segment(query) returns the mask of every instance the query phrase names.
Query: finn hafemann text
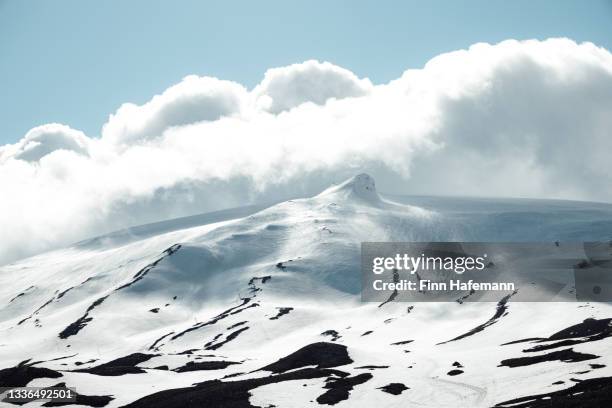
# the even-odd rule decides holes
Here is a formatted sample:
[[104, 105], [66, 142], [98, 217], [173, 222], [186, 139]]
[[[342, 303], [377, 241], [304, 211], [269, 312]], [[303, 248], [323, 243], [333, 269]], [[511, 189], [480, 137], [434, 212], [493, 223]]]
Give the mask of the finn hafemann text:
[[511, 291], [515, 290], [515, 285], [511, 282], [475, 282], [472, 280], [465, 281], [457, 280], [451, 280], [448, 282], [433, 282], [429, 280], [419, 280], [418, 282], [406, 280], [401, 280], [397, 282], [384, 282], [381, 280], [373, 280], [373, 286], [374, 290], [379, 291], [393, 290], [402, 291], [471, 291]]

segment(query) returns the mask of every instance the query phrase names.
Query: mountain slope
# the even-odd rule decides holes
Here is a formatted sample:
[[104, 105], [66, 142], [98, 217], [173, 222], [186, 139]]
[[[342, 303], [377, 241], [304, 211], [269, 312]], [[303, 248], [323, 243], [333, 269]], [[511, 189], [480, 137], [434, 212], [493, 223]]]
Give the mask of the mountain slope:
[[[513, 303], [511, 297], [500, 298], [498, 303], [385, 303], [360, 303], [359, 249], [361, 241], [515, 240], [519, 241], [592, 240], [609, 239], [612, 207], [601, 204], [526, 200], [482, 200], [430, 198], [381, 198], [371, 177], [363, 173], [312, 198], [287, 201], [256, 212], [238, 210], [201, 225], [178, 223], [107, 235], [0, 268], [0, 383], [14, 386], [17, 378], [31, 386], [65, 383], [83, 394], [82, 402], [121, 406], [258, 406], [297, 407], [326, 405], [349, 406], [395, 406], [410, 402], [430, 407], [490, 406], [519, 397], [561, 391], [588, 379], [611, 376], [609, 327], [610, 305], [574, 303]], [[578, 324], [571, 334], [557, 334]]]

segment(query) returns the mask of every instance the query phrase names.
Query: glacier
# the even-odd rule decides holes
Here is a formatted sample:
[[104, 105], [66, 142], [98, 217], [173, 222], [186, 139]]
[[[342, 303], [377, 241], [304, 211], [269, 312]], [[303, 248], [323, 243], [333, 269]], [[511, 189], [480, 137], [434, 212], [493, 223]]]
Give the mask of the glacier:
[[[561, 406], [605, 406], [612, 399], [612, 307], [609, 303], [577, 302], [523, 303], [501, 293], [498, 302], [365, 303], [360, 301], [360, 243], [366, 241], [481, 241], [520, 242], [609, 241], [612, 237], [612, 204], [573, 201], [452, 197], [400, 196], [378, 193], [372, 176], [360, 174], [311, 197], [269, 205], [253, 206], [136, 227], [97, 237], [0, 267], [0, 386], [49, 386], [62, 383], [75, 388], [81, 397], [76, 406], [139, 407], [373, 407], [421, 406], [426, 407], [539, 407], [554, 402]], [[25, 406], [45, 406], [40, 401]]]

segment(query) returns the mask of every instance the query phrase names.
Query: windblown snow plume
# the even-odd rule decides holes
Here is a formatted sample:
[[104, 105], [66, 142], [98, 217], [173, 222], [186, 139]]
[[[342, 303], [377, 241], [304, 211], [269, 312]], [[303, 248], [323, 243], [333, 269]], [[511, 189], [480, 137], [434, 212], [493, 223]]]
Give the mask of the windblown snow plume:
[[542, 41], [505, 41], [496, 45], [482, 44], [436, 57], [420, 69], [409, 70], [393, 82], [377, 85], [331, 63], [313, 61], [269, 70], [252, 91], [236, 83], [215, 78], [190, 76], [140, 106], [126, 103], [110, 116], [99, 135], [88, 135], [64, 125], [48, 124], [32, 129], [17, 144], [0, 147], [0, 229], [1, 233], [0, 264], [92, 235], [135, 224], [240, 205], [265, 198], [271, 200], [313, 193], [356, 172], [367, 171], [379, 179], [379, 189], [399, 192], [474, 195], [552, 197], [612, 201], [612, 165], [608, 155], [612, 148], [612, 54], [590, 43], [577, 44], [565, 38]]

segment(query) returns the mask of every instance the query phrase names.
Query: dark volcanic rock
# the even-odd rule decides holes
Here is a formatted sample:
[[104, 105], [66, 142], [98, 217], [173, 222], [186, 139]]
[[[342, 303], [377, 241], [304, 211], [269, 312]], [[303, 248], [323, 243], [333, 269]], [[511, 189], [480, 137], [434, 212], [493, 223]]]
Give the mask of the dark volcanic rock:
[[542, 338], [534, 337], [536, 338], [529, 338], [517, 340], [512, 341], [501, 344], [501, 346], [509, 345], [527, 342], [533, 341], [542, 340]]
[[294, 380], [301, 380], [325, 377], [348, 376], [344, 372], [336, 370], [312, 368], [305, 368], [296, 371], [260, 378], [232, 381], [211, 380], [189, 387], [167, 390], [155, 393], [140, 399], [125, 406], [122, 408], [201, 408], [205, 407], [216, 408], [252, 408], [253, 406], [249, 403], [250, 391], [260, 386]]
[[276, 320], [280, 318], [282, 316], [287, 314], [294, 309], [292, 308], [294, 307], [280, 307], [279, 306], [277, 315], [274, 316], [269, 319], [272, 320]]
[[142, 374], [147, 372], [141, 368], [137, 367], [125, 366], [119, 366], [117, 367], [95, 367], [88, 369], [78, 369], [73, 371], [79, 372], [83, 372], [95, 375], [104, 376], [119, 376], [127, 374]]
[[597, 336], [598, 339], [609, 337], [612, 333], [612, 319], [594, 319], [590, 318], [583, 321], [584, 322], [569, 327], [551, 335], [547, 340], [558, 340], [581, 337], [586, 337]]
[[[81, 405], [93, 407], [103, 407], [107, 405], [111, 401], [115, 399], [110, 396], [103, 396], [85, 395], [76, 393], [76, 400], [73, 402], [64, 401], [66, 402], [55, 401], [51, 401], [47, 402], [42, 405], [44, 407], [53, 407], [71, 405]], [[66, 383], [62, 383], [52, 386], [55, 387], [66, 387]]]
[[549, 344], [545, 344], [537, 345], [533, 347], [527, 349], [521, 350], [524, 352], [538, 352], [563, 347], [572, 346], [584, 342], [582, 339], [580, 340], [565, 340]]
[[393, 343], [390, 344], [392, 345], [403, 345], [408, 344], [413, 342], [413, 340], [404, 340], [406, 341], [401, 341]]
[[390, 384], [377, 388], [379, 389], [390, 394], [397, 395], [399, 395], [404, 391], [409, 389], [410, 388], [401, 383], [390, 383]]
[[126, 374], [135, 374], [146, 373], [142, 368], [135, 366], [138, 364], [147, 361], [153, 357], [159, 356], [157, 354], [134, 353], [127, 356], [119, 358], [97, 366], [84, 369], [78, 369], [73, 371], [84, 372], [91, 374], [103, 376], [118, 376]]
[[533, 338], [518, 340], [503, 344], [505, 345], [531, 341], [537, 343], [544, 343], [553, 342], [548, 344], [538, 344], [528, 349], [522, 350], [525, 352], [535, 352], [547, 350], [589, 342], [601, 340], [612, 336], [612, 319], [597, 319], [589, 318], [578, 324], [568, 327], [557, 332], [546, 338]]
[[228, 327], [227, 326], [227, 330], [230, 330], [234, 328], [245, 324], [249, 322], [247, 321], [243, 321], [236, 323]]
[[354, 361], [348, 356], [347, 347], [339, 344], [323, 342], [317, 342], [303, 347], [295, 352], [287, 356], [282, 358], [276, 362], [262, 368], [261, 370], [270, 371], [275, 373], [279, 373], [298, 368], [315, 365], [319, 368], [327, 368], [340, 366], [352, 363]]
[[[169, 340], [175, 340], [180, 337], [184, 336], [186, 334], [199, 329], [203, 327], [213, 325], [222, 320], [230, 316], [241, 312], [246, 309], [250, 307], [255, 307], [258, 305], [255, 303], [251, 304], [247, 306], [247, 305], [253, 298], [243, 298], [241, 304], [229, 308], [205, 322], [201, 322], [197, 323], [190, 327], [178, 333], [173, 335]], [[161, 339], [158, 339], [154, 345], [157, 345]]]
[[208, 343], [205, 347], [206, 350], [215, 350], [219, 348], [238, 337], [241, 333], [249, 329], [248, 325], [247, 327], [243, 327], [229, 334], [224, 340], [220, 342], [216, 342]]
[[372, 374], [365, 373], [350, 377], [329, 379], [324, 387], [329, 390], [317, 398], [317, 402], [320, 404], [334, 405], [349, 398], [350, 392], [355, 386], [363, 383], [369, 380], [373, 377]]
[[195, 352], [199, 350], [200, 349], [195, 348], [193, 349], [191, 349], [185, 350], [176, 354], [180, 355], [191, 355]]
[[547, 361], [577, 362], [598, 358], [600, 357], [592, 354], [576, 352], [571, 348], [540, 355], [515, 358], [503, 360], [501, 361], [500, 366], [515, 367], [525, 366], [539, 363]]
[[94, 362], [98, 360], [96, 359], [90, 359], [90, 360], [82, 362], [78, 361], [75, 362], [74, 365], [79, 366], [87, 364], [95, 363]]
[[507, 303], [512, 296], [517, 293], [516, 291], [506, 296], [499, 301], [496, 307], [496, 310], [493, 316], [487, 321], [463, 334], [451, 339], [441, 343], [439, 345], [454, 341], [456, 341], [473, 335], [496, 323], [501, 317], [505, 316], [508, 307]]
[[31, 381], [38, 378], [57, 378], [62, 377], [62, 374], [56, 371], [47, 368], [39, 367], [35, 367], [28, 365], [27, 360], [20, 363], [15, 367], [0, 370], [0, 387], [24, 387]]
[[337, 340], [341, 337], [337, 331], [335, 330], [327, 330], [321, 333], [322, 336], [328, 336], [332, 337], [332, 341], [336, 341]]
[[268, 276], [256, 277], [252, 278], [249, 282], [249, 285], [254, 284], [254, 283], [256, 280], [260, 280], [262, 284], [264, 284], [270, 280], [271, 280], [272, 277], [270, 275], [266, 275]]
[[548, 408], [552, 407], [573, 408], [582, 408], [595, 407], [599, 408], [612, 406], [612, 377], [597, 378], [589, 379], [581, 381], [569, 388], [550, 393], [518, 398], [500, 403], [494, 406], [502, 408], [510, 407], [515, 408]]
[[[393, 290], [393, 291], [388, 298], [388, 299], [378, 305], [379, 308], [385, 305], [386, 304], [394, 301], [398, 294], [397, 288]], [[394, 268], [393, 271], [393, 283], [397, 284], [398, 283], [400, 279], [399, 275], [398, 270]]]
[[447, 375], [452, 376], [460, 375], [461, 374], [465, 372], [462, 370], [457, 369], [453, 369], [448, 372]]
[[158, 346], [161, 342], [163, 340], [174, 333], [174, 331], [168, 333], [163, 335], [154, 341], [152, 345], [147, 349], [149, 350], [158, 350]]
[[390, 367], [387, 365], [366, 365], [364, 366], [355, 367], [355, 369], [366, 369], [370, 370], [377, 369], [385, 369]]
[[239, 364], [241, 363], [230, 361], [213, 361], [195, 362], [191, 361], [182, 366], [177, 368], [172, 371], [179, 372], [184, 372], [204, 370], [217, 370], [224, 369], [229, 366]]

